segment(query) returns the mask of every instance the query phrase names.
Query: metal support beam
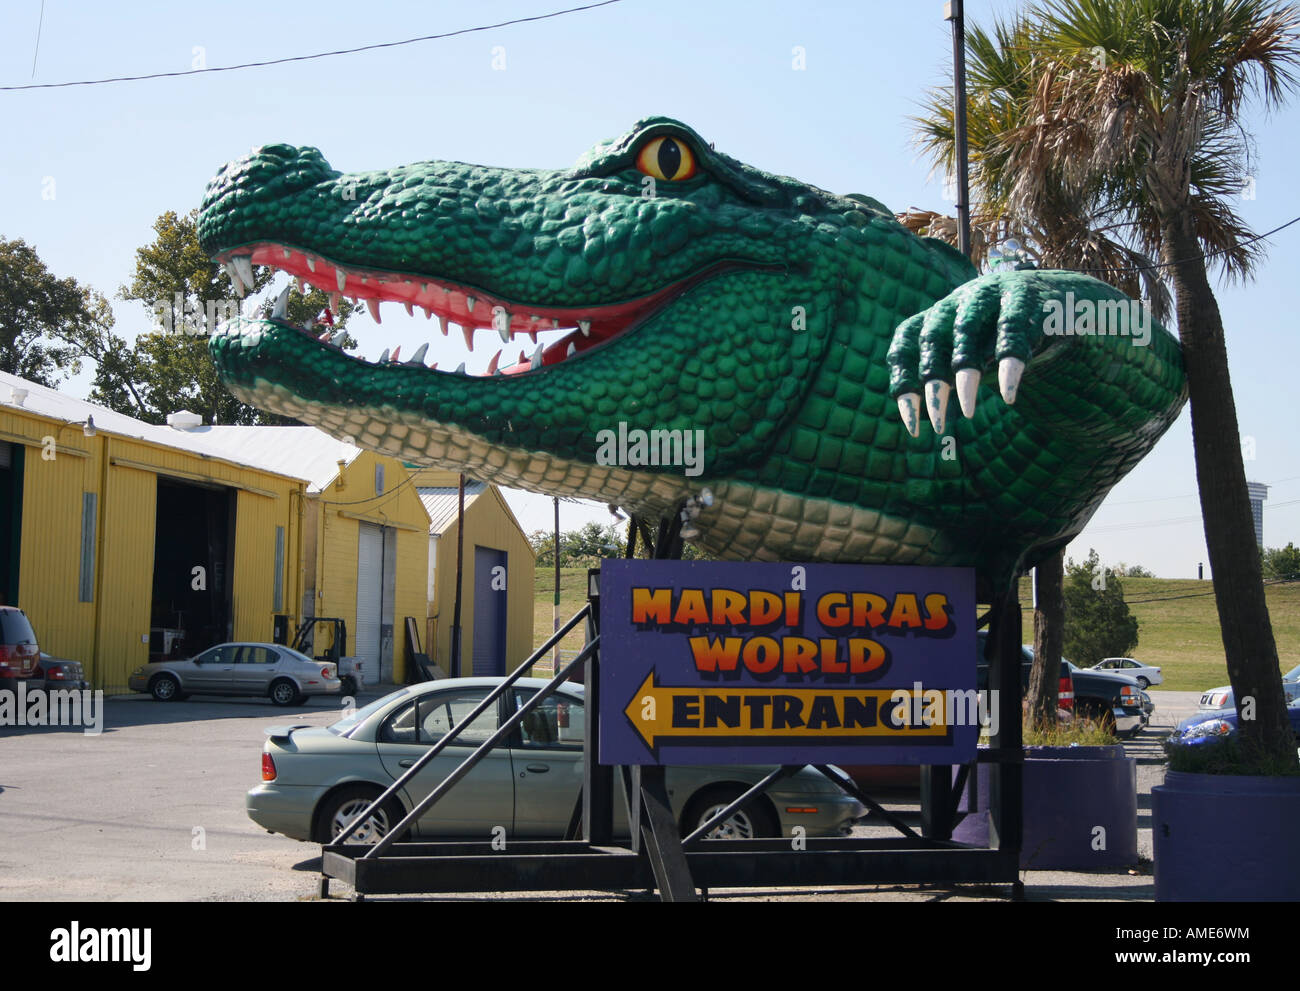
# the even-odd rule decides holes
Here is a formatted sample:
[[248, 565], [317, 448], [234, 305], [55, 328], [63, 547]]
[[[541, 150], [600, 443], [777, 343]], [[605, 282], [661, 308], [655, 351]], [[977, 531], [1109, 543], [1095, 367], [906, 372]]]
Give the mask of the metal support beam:
[[698, 900], [665, 784], [665, 769], [657, 764], [639, 768], [641, 806], [644, 810], [644, 820], [641, 824], [641, 833], [645, 849], [662, 901], [679, 902], [692, 902]]

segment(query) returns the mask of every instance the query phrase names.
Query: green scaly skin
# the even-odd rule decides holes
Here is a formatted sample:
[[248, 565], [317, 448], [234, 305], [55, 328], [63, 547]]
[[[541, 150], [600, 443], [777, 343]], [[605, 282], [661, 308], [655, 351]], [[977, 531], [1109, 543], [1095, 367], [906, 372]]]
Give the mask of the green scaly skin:
[[[874, 199], [836, 195], [729, 159], [679, 122], [656, 117], [593, 149], [571, 171], [513, 170], [439, 161], [348, 175], [331, 170], [317, 149], [272, 144], [224, 167], [208, 186], [198, 227], [205, 250], [218, 259], [274, 265], [331, 291], [342, 272], [344, 295], [413, 305], [494, 338], [493, 318], [514, 340], [539, 327], [591, 325], [546, 348], [539, 367], [502, 361], [506, 374], [472, 376], [413, 364], [367, 362], [278, 319], [234, 320], [212, 336], [210, 353], [235, 396], [412, 463], [435, 465], [508, 486], [599, 500], [651, 518], [671, 513], [706, 486], [715, 498], [697, 517], [698, 545], [722, 558], [972, 566], [1005, 579], [1078, 534], [1112, 486], [1146, 454], [1177, 416], [1187, 396], [1180, 347], [1159, 324], [1144, 347], [1130, 337], [1045, 337], [1043, 303], [1052, 299], [1123, 300], [1119, 292], [1087, 275], [1021, 270], [981, 276], [949, 246], [909, 233]], [[599, 431], [619, 429], [704, 431], [703, 472], [689, 477], [681, 467], [598, 464]], [[970, 367], [983, 373], [972, 417], [963, 417], [953, 392], [942, 437], [922, 423], [913, 438], [901, 422], [899, 400]], [[665, 135], [695, 154], [696, 175], [647, 183], [637, 154]], [[1012, 356], [1028, 363], [1012, 406], [999, 395], [998, 362]]]

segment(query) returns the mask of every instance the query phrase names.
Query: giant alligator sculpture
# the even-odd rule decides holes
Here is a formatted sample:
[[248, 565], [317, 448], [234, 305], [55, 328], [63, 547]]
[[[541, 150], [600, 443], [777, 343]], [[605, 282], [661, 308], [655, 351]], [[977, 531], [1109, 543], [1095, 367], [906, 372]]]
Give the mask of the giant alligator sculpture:
[[[378, 321], [381, 302], [461, 326], [467, 342], [498, 335], [512, 354], [527, 336], [532, 357], [492, 358], [486, 376], [426, 367], [425, 352], [367, 361], [277, 316], [232, 321], [214, 334], [209, 345], [223, 381], [237, 397], [410, 462], [442, 466], [512, 487], [605, 501], [646, 517], [668, 516], [707, 487], [713, 498], [693, 522], [701, 548], [723, 558], [974, 566], [1003, 581], [1077, 535], [1113, 485], [1147, 453], [1178, 414], [1187, 396], [1180, 346], [1161, 326], [1098, 334], [1096, 321], [1067, 335], [1058, 318], [1122, 313], [1129, 303], [1116, 289], [1085, 275], [1059, 271], [1005, 271], [982, 276], [952, 247], [911, 234], [871, 197], [838, 195], [732, 160], [678, 121], [653, 116], [564, 170], [498, 169], [442, 160], [352, 175], [333, 171], [317, 149], [271, 144], [223, 167], [207, 187], [199, 223], [202, 245], [241, 284], [252, 285], [253, 265], [270, 265], [321, 289], [364, 301]], [[622, 464], [610, 464], [608, 440], [702, 438], [702, 459], [694, 471], [623, 450]]]

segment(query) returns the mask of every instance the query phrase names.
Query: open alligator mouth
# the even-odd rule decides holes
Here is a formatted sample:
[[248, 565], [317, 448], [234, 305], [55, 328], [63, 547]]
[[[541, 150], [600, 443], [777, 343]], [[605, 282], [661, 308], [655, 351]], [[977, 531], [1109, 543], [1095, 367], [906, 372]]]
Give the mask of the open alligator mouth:
[[[489, 361], [484, 376], [521, 374], [561, 363], [616, 339], [701, 281], [742, 265], [721, 262], [645, 296], [609, 304], [559, 307], [509, 300], [485, 290], [436, 277], [348, 266], [314, 252], [267, 241], [219, 252], [214, 258], [224, 265], [240, 297], [254, 285], [254, 266], [264, 265], [291, 275], [298, 291], [304, 295], [314, 287], [329, 294], [331, 310], [337, 311], [341, 297], [364, 304], [376, 323], [382, 323], [382, 303], [401, 305], [410, 316], [419, 308], [428, 320], [436, 317], [441, 335], [447, 337], [452, 323], [461, 328], [467, 349], [474, 351], [476, 331], [491, 330], [503, 345]], [[369, 365], [395, 364], [423, 365], [429, 345], [424, 343], [403, 363], [399, 347], [383, 354]], [[296, 328], [321, 345], [339, 350], [343, 333], [310, 325]], [[295, 326], [283, 318], [287, 296], [283, 292], [270, 318], [285, 326]], [[519, 350], [517, 357], [509, 355], [525, 336], [532, 351]], [[464, 363], [455, 371], [466, 374]], [[437, 371], [437, 360], [427, 367]], [[544, 332], [549, 340], [538, 340]]]

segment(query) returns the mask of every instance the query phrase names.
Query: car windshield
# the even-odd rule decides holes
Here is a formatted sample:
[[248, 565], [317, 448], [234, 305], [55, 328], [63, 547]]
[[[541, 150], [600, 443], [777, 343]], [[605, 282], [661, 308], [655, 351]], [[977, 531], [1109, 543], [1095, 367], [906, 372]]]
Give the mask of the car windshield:
[[1300, 665], [1298, 665], [1283, 675], [1283, 681], [1300, 681]]
[[346, 736], [368, 717], [386, 706], [397, 698], [411, 694], [409, 688], [403, 688], [370, 703], [327, 727], [330, 732], [342, 736]]

